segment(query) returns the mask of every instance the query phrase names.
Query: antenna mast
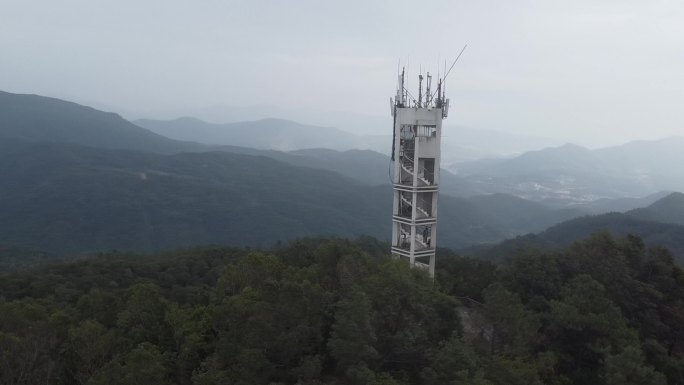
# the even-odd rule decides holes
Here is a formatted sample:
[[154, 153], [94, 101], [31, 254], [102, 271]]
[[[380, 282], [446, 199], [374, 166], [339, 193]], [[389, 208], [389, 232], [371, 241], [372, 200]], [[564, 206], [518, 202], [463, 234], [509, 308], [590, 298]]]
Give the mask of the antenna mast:
[[423, 75], [421, 74], [419, 74], [419, 83], [418, 98], [417, 107], [420, 108], [422, 107], [422, 89]]

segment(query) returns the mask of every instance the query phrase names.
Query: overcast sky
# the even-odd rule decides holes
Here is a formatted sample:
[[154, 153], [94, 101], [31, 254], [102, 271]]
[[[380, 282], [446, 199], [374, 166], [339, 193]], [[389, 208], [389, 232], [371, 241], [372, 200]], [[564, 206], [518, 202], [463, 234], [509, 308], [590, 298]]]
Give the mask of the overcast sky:
[[449, 124], [558, 138], [594, 147], [637, 139], [651, 139], [684, 134], [684, 2], [655, 0], [491, 1], [359, 1], [291, 0], [287, 1], [67, 0], [56, 1], [0, 0], [0, 90], [66, 98], [120, 112], [129, 118], [180, 115], [215, 105], [238, 106], [271, 105], [283, 109], [353, 112], [389, 118], [389, 97], [394, 95], [398, 59], [415, 73], [422, 66], [436, 72], [438, 63], [452, 60], [466, 42], [469, 46], [448, 79], [447, 92], [452, 104]]

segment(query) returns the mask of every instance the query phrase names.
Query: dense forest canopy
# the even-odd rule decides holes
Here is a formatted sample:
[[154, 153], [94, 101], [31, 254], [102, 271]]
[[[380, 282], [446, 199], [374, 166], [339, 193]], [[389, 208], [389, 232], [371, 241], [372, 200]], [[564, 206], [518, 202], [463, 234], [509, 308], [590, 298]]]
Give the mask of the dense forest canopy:
[[528, 252], [513, 256], [500, 266], [441, 250], [436, 280], [387, 256], [387, 245], [368, 237], [352, 241], [333, 239], [303, 239], [269, 251], [219, 248], [202, 248], [149, 256], [111, 254], [90, 260], [63, 263], [0, 277], [0, 384], [385, 384], [589, 384], [684, 384], [684, 275], [667, 250], [647, 247], [635, 236], [616, 239], [602, 232], [558, 252]]

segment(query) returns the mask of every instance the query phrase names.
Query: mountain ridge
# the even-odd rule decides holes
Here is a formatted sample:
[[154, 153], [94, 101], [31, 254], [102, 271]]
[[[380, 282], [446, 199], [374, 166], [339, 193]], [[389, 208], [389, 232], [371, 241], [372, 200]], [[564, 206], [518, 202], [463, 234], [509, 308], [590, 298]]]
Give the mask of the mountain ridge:
[[356, 136], [333, 127], [327, 127], [302, 124], [291, 120], [272, 118], [221, 124], [209, 123], [193, 117], [184, 117], [176, 119], [163, 121], [144, 119], [135, 120], [133, 123], [161, 135], [177, 140], [198, 142], [213, 145], [231, 145], [235, 146], [284, 151], [289, 151], [314, 147], [322, 147], [340, 150], [345, 150], [355, 146], [358, 140]]
[[[671, 209], [675, 208], [678, 214], [684, 213], [684, 193], [672, 193], [645, 208], [632, 210], [625, 213], [614, 212], [605, 214], [580, 216], [554, 225], [543, 231], [538, 233], [522, 235], [493, 245], [472, 247], [464, 249], [465, 252], [494, 260], [500, 260], [505, 257], [531, 249], [554, 249], [566, 247], [579, 240], [598, 232], [606, 231], [619, 236], [636, 235], [643, 239], [644, 243], [649, 246], [659, 246], [667, 248], [673, 254], [680, 265], [684, 265], [684, 221], [668, 221]], [[669, 211], [661, 211], [664, 207]]]
[[100, 111], [90, 107], [59, 99], [29, 94], [16, 94], [0, 91], [0, 136], [30, 141], [59, 142], [114, 149], [125, 149], [165, 153], [198, 150], [204, 146], [194, 143], [185, 143], [172, 140], [132, 124], [115, 113]]
[[684, 194], [679, 192], [674, 192], [650, 205], [649, 206], [628, 211], [626, 214], [637, 218], [659, 222], [676, 224], [680, 225], [684, 225]]
[[[162, 136], [125, 120], [115, 113], [105, 112], [76, 103], [37, 95], [15, 94], [0, 91], [0, 138], [23, 140], [33, 142], [60, 143], [80, 145], [101, 148], [170, 154], [189, 152], [223, 151], [258, 156], [265, 156], [294, 165], [318, 169], [328, 169], [371, 185], [385, 184], [388, 157], [370, 150], [348, 150], [338, 153], [327, 151], [325, 157], [321, 156], [323, 149], [309, 149], [305, 151], [291, 152], [227, 145], [211, 145], [188, 141], [180, 141]], [[454, 177], [445, 171], [443, 177], [445, 183], [449, 186], [457, 187], [461, 184], [453, 181]], [[280, 122], [280, 120], [264, 119], [270, 122]], [[367, 160], [368, 164], [361, 164], [360, 160]], [[291, 122], [299, 127], [299, 123]]]
[[471, 184], [478, 193], [506, 193], [538, 201], [545, 201], [557, 205], [580, 205], [607, 198], [612, 199], [631, 197], [641, 197], [661, 191], [684, 191], [684, 137], [673, 137], [661, 140], [630, 142], [624, 145], [592, 150], [574, 145], [555, 147], [534, 151], [509, 159], [475, 161], [459, 164], [456, 174]]

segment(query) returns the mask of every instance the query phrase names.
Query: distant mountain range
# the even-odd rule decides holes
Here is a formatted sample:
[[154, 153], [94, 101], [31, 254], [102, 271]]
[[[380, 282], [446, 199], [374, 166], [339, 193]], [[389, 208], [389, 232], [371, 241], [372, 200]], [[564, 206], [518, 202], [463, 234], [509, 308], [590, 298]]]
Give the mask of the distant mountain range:
[[[35, 95], [14, 94], [0, 91], [0, 137], [37, 142], [67, 143], [101, 148], [131, 150], [167, 154], [187, 152], [225, 151], [249, 155], [266, 156], [292, 165], [331, 170], [366, 183], [375, 185], [384, 184], [389, 180], [387, 176], [389, 157], [372, 151], [364, 150], [350, 150], [342, 152], [319, 148], [287, 152], [229, 145], [212, 145], [171, 139], [135, 125], [113, 113], [108, 113], [67, 101]], [[445, 171], [442, 176], [442, 183], [445, 189], [454, 195], [472, 195], [476, 193], [468, 189], [467, 184]], [[269, 130], [287, 132], [284, 127], [276, 128], [278, 120], [272, 119], [264, 121]], [[293, 123], [287, 127], [294, 129], [315, 130], [312, 126], [306, 126]], [[252, 135], [257, 137], [269, 135]]]
[[[15, 259], [23, 255], [35, 255], [37, 262], [48, 257], [34, 250], [69, 254], [111, 250], [151, 251], [201, 244], [225, 244], [263, 247], [281, 240], [310, 235], [331, 235], [352, 237], [364, 234], [387, 240], [390, 235], [389, 157], [375, 152], [358, 150], [304, 149], [286, 152], [225, 145], [210, 145], [167, 138], [124, 120], [118, 115], [59, 100], [32, 95], [0, 93], [0, 244], [0, 257], [6, 254]], [[603, 228], [619, 234], [633, 233], [643, 236], [647, 244], [660, 244], [672, 249], [679, 256], [684, 255], [684, 195], [656, 193], [642, 198], [625, 198], [622, 194], [676, 186], [681, 179], [669, 183], [665, 175], [677, 176], [680, 141], [676, 138], [667, 141], [636, 143], [617, 148], [593, 151], [574, 146], [546, 149], [507, 160], [484, 161], [463, 165], [458, 177], [445, 172], [441, 181], [442, 193], [440, 200], [440, 247], [465, 248], [512, 239], [480, 253], [496, 258], [517, 247], [533, 245], [550, 247], [566, 245]], [[572, 197], [600, 196], [599, 189], [617, 197], [583, 201]], [[520, 187], [528, 183], [539, 183], [533, 195]], [[555, 188], [563, 189], [559, 194], [573, 198], [564, 200], [547, 192]], [[542, 201], [536, 202], [500, 192], [505, 190]], [[611, 209], [627, 212], [585, 217]], [[540, 176], [558, 184], [546, 186], [538, 182]], [[641, 167], [632, 157], [646, 157]], [[671, 157], [675, 161], [667, 168], [664, 157]], [[495, 192], [480, 196], [477, 192]]]
[[[206, 122], [218, 123], [237, 122], [248, 122], [272, 118], [280, 118], [285, 120], [308, 123], [314, 126], [325, 127], [335, 127], [362, 139], [358, 146], [353, 148], [371, 149], [383, 153], [388, 153], [392, 133], [391, 129], [392, 119], [388, 109], [373, 115], [336, 111], [319, 111], [310, 108], [298, 110], [286, 109], [265, 105], [242, 107], [216, 105], [209, 107], [186, 111], [184, 116], [190, 116]], [[454, 124], [458, 121], [458, 110], [452, 110], [453, 117], [445, 121], [442, 144], [446, 150], [443, 159], [445, 166], [453, 162], [490, 157], [510, 156], [541, 148], [562, 145], [562, 141], [549, 138], [511, 133], [499, 130], [465, 127]], [[180, 115], [172, 115], [168, 113], [154, 114], [158, 119], [171, 122]], [[201, 138], [194, 138], [199, 142], [206, 142]], [[136, 116], [146, 116], [137, 112]]]
[[[357, 130], [353, 133], [332, 127], [301, 124], [291, 120], [267, 118], [262, 118], [258, 120], [227, 123], [209, 123], [196, 118], [187, 117], [170, 120], [157, 120], [143, 119], [135, 120], [134, 123], [158, 134], [174, 139], [214, 145], [227, 145], [284, 151], [314, 148], [325, 148], [343, 151], [353, 149], [370, 150], [389, 155], [391, 151], [392, 134], [391, 127], [391, 117], [387, 116], [384, 120], [384, 130], [366, 132]], [[456, 162], [491, 157], [513, 156], [529, 150], [559, 144], [554, 140], [495, 131], [471, 129], [446, 124], [443, 129], [442, 145], [443, 149], [442, 160], [444, 167]]]
[[[63, 100], [35, 95], [14, 94], [0, 91], [0, 138], [13, 139], [32, 142], [43, 142], [73, 144], [101, 148], [139, 151], [166, 154], [190, 152], [225, 151], [242, 154], [268, 157], [294, 165], [314, 168], [329, 169], [369, 184], [385, 184], [389, 157], [372, 151], [354, 150], [339, 152], [327, 149], [314, 149], [286, 152], [228, 145], [211, 145], [188, 141], [171, 139], [135, 125], [116, 114], [99, 111], [92, 108]], [[279, 130], [284, 133], [289, 129], [317, 130], [311, 126], [305, 126], [292, 122], [284, 127], [277, 125], [278, 120], [271, 119], [262, 122], [272, 130]], [[269, 137], [266, 133], [258, 136]]]
[[[370, 151], [303, 150], [291, 152], [266, 151], [232, 146], [213, 146], [169, 139], [127, 122], [117, 115], [50, 98], [2, 93], [0, 101], [0, 176], [3, 182], [0, 187], [0, 250], [37, 249], [51, 252], [74, 253], [114, 249], [148, 251], [210, 243], [259, 246], [306, 235], [335, 235], [349, 237], [366, 234], [385, 239], [389, 238], [391, 195], [389, 187], [385, 182], [388, 158]], [[444, 194], [440, 199], [440, 245], [456, 247], [495, 241], [518, 234], [541, 230], [555, 223], [582, 214], [575, 210], [552, 210], [542, 205], [511, 196], [497, 195], [457, 199]]]
[[591, 150], [574, 145], [568, 145], [529, 152], [511, 159], [482, 160], [460, 164], [455, 171], [457, 176], [462, 177], [474, 192], [481, 193], [506, 193], [559, 206], [590, 204], [601, 199], [615, 199], [629, 197], [641, 197], [661, 191], [684, 191], [684, 137], [672, 137], [665, 140], [632, 142], [625, 145], [595, 150]]
[[[443, 171], [441, 183], [442, 192], [457, 196], [471, 196], [502, 193], [540, 202], [555, 208], [575, 207], [587, 213], [600, 213], [614, 210], [623, 211], [648, 205], [664, 195], [660, 191], [684, 190], [684, 182], [678, 184], [677, 180], [684, 180], [684, 170], [675, 164], [667, 166], [660, 153], [675, 159], [684, 155], [684, 139], [672, 138], [664, 141], [630, 143], [626, 145], [599, 150], [590, 150], [574, 145], [568, 145], [529, 152], [509, 159], [489, 159], [462, 163], [456, 168], [457, 176]], [[318, 144], [332, 148], [348, 148], [365, 140], [332, 128], [310, 126], [274, 119], [266, 119], [255, 122], [224, 124], [210, 124], [194, 119], [186, 118], [172, 121], [141, 120], [137, 123], [160, 134], [169, 135], [177, 139], [200, 141], [207, 143], [232, 144], [265, 149], [272, 148], [306, 148]], [[267, 155], [292, 164], [330, 169], [367, 183], [385, 183], [389, 160], [386, 156], [367, 152], [357, 158], [358, 151], [335, 153], [327, 149], [307, 150]], [[455, 133], [445, 138], [445, 142], [456, 137]], [[228, 151], [245, 151], [232, 148]], [[389, 136], [381, 142], [389, 142]], [[451, 153], [445, 148], [444, 154]]]
[[67, 101], [35, 95], [15, 94], [0, 91], [0, 137], [27, 141], [65, 143], [113, 149], [123, 149], [164, 153], [173, 153], [183, 151], [205, 151], [209, 148], [203, 145], [173, 140], [143, 129], [113, 113], [108, 113]]
[[[360, 141], [366, 144], [376, 141], [379, 148], [388, 151], [389, 136], [361, 138], [333, 128], [311, 126], [275, 119], [225, 125], [211, 124], [192, 119], [182, 119], [174, 121], [139, 121], [158, 132], [177, 133], [179, 139], [206, 139], [212, 135], [225, 139], [219, 144], [204, 144], [190, 140], [174, 140], [147, 130], [142, 130], [115, 114], [106, 113], [61, 100], [31, 95], [19, 95], [0, 92], [0, 125], [6, 125], [4, 135], [29, 140], [51, 140], [99, 147], [168, 153], [218, 150], [267, 156], [296, 165], [334, 170], [368, 184], [384, 180], [388, 160], [379, 154], [363, 153], [366, 161], [359, 169], [358, 150], [336, 156], [329, 150], [325, 157], [312, 153], [286, 153], [265, 150], [269, 148], [305, 148], [310, 146], [339, 148], [352, 146]], [[442, 192], [462, 196], [504, 193], [543, 203], [551, 207], [576, 207], [588, 213], [598, 213], [610, 210], [626, 210], [652, 203], [653, 199], [639, 202], [638, 198], [664, 191], [684, 191], [684, 172], [681, 166], [684, 156], [684, 137], [663, 140], [634, 142], [621, 146], [595, 150], [569, 145], [528, 152], [514, 158], [485, 160], [461, 163], [455, 168], [457, 175], [442, 174]], [[465, 135], [462, 145], [468, 147], [478, 136], [460, 128], [450, 128], [454, 132], [444, 136], [444, 142]], [[491, 142], [504, 139], [497, 134], [491, 137]], [[457, 151], [444, 149], [445, 158]], [[516, 142], [516, 138], [505, 137], [506, 142]], [[18, 116], [22, 117], [20, 122], [14, 122]]]
[[[359, 137], [335, 128], [306, 125], [292, 121], [280, 119], [263, 119], [255, 121], [221, 124], [214, 124], [205, 122], [198, 119], [186, 117], [169, 121], [148, 120], [144, 119], [133, 121], [134, 124], [166, 137], [178, 140], [199, 142], [207, 144], [220, 145], [228, 145], [270, 150], [287, 151], [312, 148], [325, 148], [339, 150], [347, 150], [361, 147], [361, 142]], [[389, 147], [389, 140], [384, 146]]]

